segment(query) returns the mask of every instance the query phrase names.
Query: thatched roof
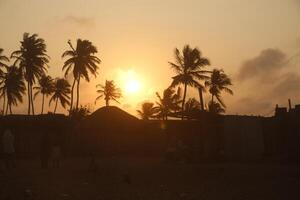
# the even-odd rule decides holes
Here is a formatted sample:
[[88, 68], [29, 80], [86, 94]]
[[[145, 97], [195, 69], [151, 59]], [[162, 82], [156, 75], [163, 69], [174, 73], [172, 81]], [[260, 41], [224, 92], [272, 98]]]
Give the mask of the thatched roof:
[[119, 108], [114, 106], [107, 106], [101, 108], [97, 110], [85, 119], [83, 122], [84, 125], [89, 127], [96, 128], [118, 128], [120, 129], [125, 127], [127, 128], [132, 126], [136, 126], [140, 121], [135, 117], [126, 112]]

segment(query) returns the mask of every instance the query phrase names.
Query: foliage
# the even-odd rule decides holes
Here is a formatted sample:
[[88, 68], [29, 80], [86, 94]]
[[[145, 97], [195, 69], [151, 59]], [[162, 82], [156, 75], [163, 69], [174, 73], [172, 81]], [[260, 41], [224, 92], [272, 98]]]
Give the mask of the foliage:
[[7, 102], [5, 114], [7, 114], [9, 108], [11, 114], [12, 114], [11, 105], [17, 106], [19, 102], [23, 103], [23, 99], [22, 97], [25, 93], [26, 88], [23, 80], [23, 76], [21, 71], [16, 67], [15, 66], [11, 66], [9, 67], [5, 67], [7, 72], [3, 72], [3, 76], [1, 81], [0, 84], [1, 85], [0, 90], [0, 96], [6, 99]]
[[97, 92], [99, 94], [101, 94], [96, 98], [95, 102], [101, 98], [104, 97], [105, 103], [106, 101], [106, 106], [110, 106], [109, 105], [110, 100], [112, 100], [118, 103], [119, 103], [118, 99], [121, 98], [121, 89], [116, 87], [116, 86], [113, 80], [109, 81], [110, 80], [106, 80], [105, 85], [98, 84], [96, 87], [100, 87], [102, 89], [98, 89]]
[[148, 120], [152, 118], [156, 118], [157, 116], [158, 111], [157, 107], [154, 106], [154, 103], [148, 102], [144, 102], [142, 105], [141, 110], [137, 110], [137, 112], [141, 118], [141, 119], [146, 120]]
[[36, 80], [40, 79], [44, 75], [47, 70], [46, 66], [49, 61], [46, 52], [46, 46], [45, 41], [41, 38], [39, 38], [37, 34], [30, 35], [29, 33], [23, 33], [23, 39], [20, 43], [21, 45], [19, 50], [15, 51], [11, 54], [11, 58], [15, 58], [15, 64], [19, 64], [19, 67], [24, 75], [25, 80], [27, 81], [28, 87], [27, 86], [28, 92], [28, 114], [32, 113], [34, 115], [34, 108], [32, 91], [32, 87]]
[[162, 98], [157, 91], [156, 94], [157, 98], [158, 96], [159, 102], [156, 102], [157, 106], [158, 104], [157, 110], [158, 108], [158, 113], [157, 117], [158, 117], [164, 120], [167, 120], [169, 114], [173, 112], [177, 112], [180, 108], [180, 105], [178, 105], [182, 102], [181, 99], [181, 89], [179, 86], [176, 93], [174, 89], [170, 88], [165, 89], [163, 93], [163, 94]]
[[214, 102], [214, 97], [216, 97], [216, 98], [221, 105], [222, 106], [225, 108], [226, 108], [226, 106], [221, 97], [221, 92], [224, 91], [232, 95], [233, 95], [233, 92], [229, 87], [227, 87], [232, 85], [231, 79], [225, 74], [223, 70], [214, 69], [209, 80], [205, 81], [205, 86], [209, 88], [209, 91], [212, 97], [211, 101]]
[[187, 92], [187, 86], [190, 86], [200, 88], [204, 88], [202, 87], [204, 86], [199, 83], [200, 80], [207, 80], [209, 77], [205, 74], [210, 72], [208, 71], [202, 70], [203, 67], [210, 65], [209, 59], [202, 57], [201, 51], [196, 48], [192, 49], [189, 45], [185, 45], [183, 49], [181, 54], [179, 50], [176, 48], [174, 53], [175, 59], [175, 63], [169, 62], [169, 63], [176, 74], [177, 75], [173, 77], [172, 76], [173, 80], [170, 87], [174, 87], [178, 85], [184, 85], [184, 90], [182, 104], [182, 111], [184, 110], [184, 106]]
[[208, 105], [210, 113], [211, 112], [217, 114], [225, 113], [225, 110], [220, 103], [216, 102], [214, 102], [210, 101]]
[[79, 90], [80, 78], [84, 78], [85, 80], [89, 82], [90, 78], [89, 77], [89, 73], [90, 73], [96, 77], [98, 68], [98, 64], [102, 63], [101, 62], [101, 61], [98, 57], [94, 55], [98, 52], [96, 47], [90, 42], [91, 41], [78, 39], [77, 42], [76, 48], [72, 47], [71, 41], [67, 41], [71, 49], [66, 51], [62, 54], [62, 58], [68, 57], [66, 61], [65, 61], [62, 69], [65, 71], [65, 78], [72, 71], [73, 76], [74, 80], [73, 81], [71, 93], [71, 97], [70, 110], [72, 110], [73, 104], [73, 95], [75, 83], [77, 82], [77, 98], [76, 107], [74, 108], [78, 109], [79, 101]]
[[55, 104], [54, 113], [56, 112], [58, 100], [59, 100], [63, 108], [66, 108], [67, 105], [70, 105], [70, 100], [69, 102], [70, 96], [69, 98], [70, 90], [70, 85], [66, 79], [61, 78], [57, 78], [55, 81], [53, 94], [51, 98], [50, 97], [49, 106], [50, 106], [52, 101], [53, 101], [57, 102]]
[[71, 119], [76, 120], [74, 121], [79, 121], [83, 119], [91, 113], [91, 108], [87, 105], [83, 106], [81, 105], [78, 109], [74, 108], [71, 110], [70, 111], [70, 115]]

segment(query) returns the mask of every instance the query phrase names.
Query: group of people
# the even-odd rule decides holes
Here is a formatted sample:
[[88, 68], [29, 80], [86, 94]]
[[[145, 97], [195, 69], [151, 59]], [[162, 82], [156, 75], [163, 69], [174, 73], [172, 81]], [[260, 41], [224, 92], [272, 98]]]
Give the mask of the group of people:
[[[61, 136], [57, 130], [52, 129], [46, 131], [42, 133], [40, 145], [41, 145], [40, 151], [41, 167], [44, 169], [49, 167], [49, 160], [52, 164], [52, 168], [59, 168], [60, 164], [61, 156]], [[9, 170], [16, 167], [16, 162], [15, 139], [15, 135], [13, 129], [13, 127], [8, 126], [7, 125], [2, 133], [0, 131], [1, 141], [0, 148], [2, 145], [2, 149], [0, 151], [0, 156], [2, 153], [2, 157], [4, 162], [4, 166], [6, 170]]]

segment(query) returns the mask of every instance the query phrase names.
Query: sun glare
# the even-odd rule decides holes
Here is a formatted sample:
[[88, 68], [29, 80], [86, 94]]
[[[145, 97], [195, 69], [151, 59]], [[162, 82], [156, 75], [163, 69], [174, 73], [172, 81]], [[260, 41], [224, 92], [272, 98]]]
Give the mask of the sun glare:
[[141, 83], [140, 78], [136, 73], [136, 72], [132, 70], [127, 70], [129, 71], [123, 71], [120, 73], [120, 77], [122, 86], [122, 88], [124, 95], [135, 95], [135, 96], [140, 92], [141, 88]]
[[128, 81], [126, 84], [126, 92], [131, 93], [135, 93], [139, 91], [140, 89], [140, 84], [137, 80], [133, 79], [129, 80]]

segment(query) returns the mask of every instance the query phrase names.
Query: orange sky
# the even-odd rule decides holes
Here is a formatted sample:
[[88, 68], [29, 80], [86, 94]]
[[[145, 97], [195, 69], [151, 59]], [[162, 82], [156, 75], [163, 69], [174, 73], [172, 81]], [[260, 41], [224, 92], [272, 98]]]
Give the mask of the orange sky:
[[[94, 105], [96, 95], [95, 84], [104, 83], [105, 79], [114, 79], [118, 84], [123, 84], [122, 75], [132, 71], [142, 84], [140, 92], [134, 95], [124, 94], [120, 107], [134, 114], [141, 101], [154, 100], [156, 91], [160, 92], [170, 84], [173, 73], [167, 62], [173, 60], [173, 51], [175, 47], [182, 48], [184, 44], [188, 44], [199, 47], [205, 57], [210, 58], [213, 67], [222, 68], [233, 78], [235, 95], [231, 97], [225, 94], [224, 99], [228, 106], [227, 113], [254, 114], [265, 114], [274, 108], [276, 103], [286, 106], [286, 98], [290, 97], [296, 102], [300, 103], [299, 66], [299, 60], [296, 55], [287, 65], [285, 61], [295, 54], [300, 51], [300, 0], [254, 0], [250, 1], [242, 0], [230, 0], [224, 1], [218, 0], [188, 0], [184, 1], [174, 0], [112, 0], [108, 1], [94, 0], [21, 0], [0, 0], [0, 23], [1, 31], [0, 48], [4, 48], [7, 55], [18, 48], [23, 32], [36, 33], [46, 40], [49, 54], [51, 58], [49, 74], [54, 77], [62, 76], [61, 69], [63, 62], [61, 58], [62, 52], [68, 48], [67, 42], [69, 38], [74, 42], [79, 38], [91, 40], [99, 49], [98, 55], [102, 60], [98, 77], [89, 83], [81, 83], [81, 104], [90, 104], [95, 108], [104, 105], [103, 100]], [[247, 77], [242, 80], [238, 78], [241, 70], [248, 67], [259, 66], [253, 77]], [[275, 50], [282, 52], [285, 56], [275, 64], [271, 62], [273, 57], [277, 55]], [[24, 105], [12, 110], [26, 113], [26, 97], [24, 97]], [[190, 96], [197, 96], [194, 90], [189, 89]], [[263, 81], [260, 77], [268, 76], [271, 81]], [[268, 49], [272, 49], [265, 54], [261, 52]], [[251, 64], [245, 65], [246, 60]], [[38, 98], [36, 104], [40, 103]]]

